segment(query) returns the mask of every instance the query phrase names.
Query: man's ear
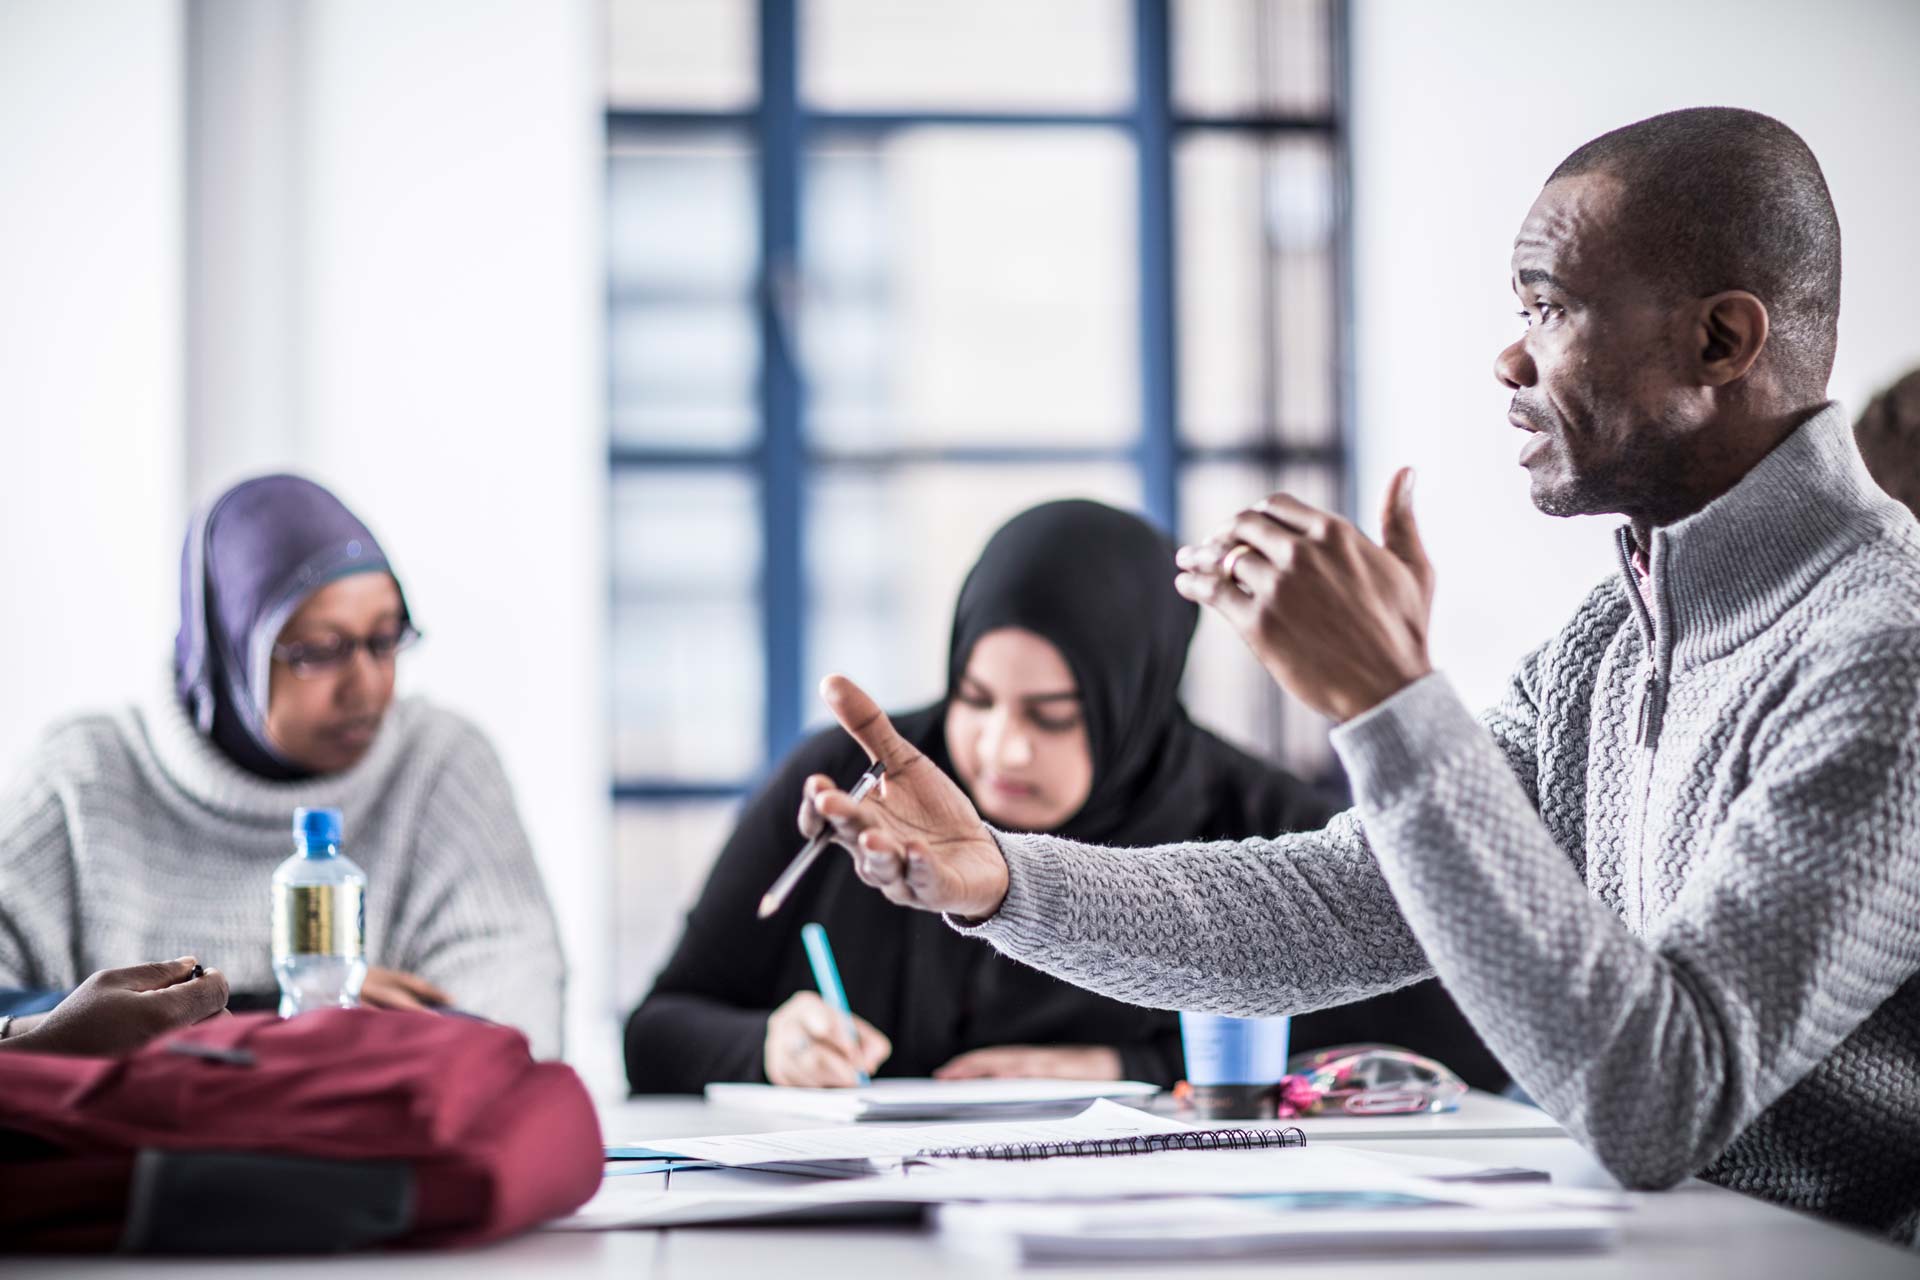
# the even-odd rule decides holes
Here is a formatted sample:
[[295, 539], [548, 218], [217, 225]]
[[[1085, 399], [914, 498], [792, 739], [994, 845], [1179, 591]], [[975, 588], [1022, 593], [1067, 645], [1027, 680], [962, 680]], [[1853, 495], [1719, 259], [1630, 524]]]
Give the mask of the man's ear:
[[1765, 304], [1753, 293], [1732, 289], [1703, 299], [1698, 303], [1691, 336], [1698, 377], [1701, 385], [1720, 386], [1731, 384], [1747, 374], [1764, 348], [1771, 328]]

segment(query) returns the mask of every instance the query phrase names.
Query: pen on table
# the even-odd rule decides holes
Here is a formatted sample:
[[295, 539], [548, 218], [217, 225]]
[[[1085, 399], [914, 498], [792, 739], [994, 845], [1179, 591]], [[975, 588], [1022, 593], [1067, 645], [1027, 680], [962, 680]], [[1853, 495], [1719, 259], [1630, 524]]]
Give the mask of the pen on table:
[[[851, 1011], [824, 928], [819, 923], [808, 923], [802, 927], [802, 938], [818, 989], [823, 998], [843, 1021], [849, 1047], [857, 1056], [859, 1049], [859, 1039]], [[872, 1082], [865, 1071], [856, 1066], [858, 1083], [864, 1087]]]
[[[824, 828], [808, 841], [760, 900], [757, 916], [764, 920], [776, 912], [808, 869], [826, 847], [830, 838], [829, 828]], [[848, 794], [856, 805], [877, 785], [885, 771], [885, 764], [876, 760], [863, 774]]]

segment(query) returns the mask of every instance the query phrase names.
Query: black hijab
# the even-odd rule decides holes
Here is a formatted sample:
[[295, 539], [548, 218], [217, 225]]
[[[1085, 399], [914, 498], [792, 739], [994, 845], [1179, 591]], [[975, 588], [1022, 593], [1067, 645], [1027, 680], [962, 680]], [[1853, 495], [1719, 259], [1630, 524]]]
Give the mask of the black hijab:
[[1138, 517], [1089, 500], [1044, 503], [1013, 518], [992, 536], [963, 586], [956, 609], [949, 656], [948, 700], [955, 696], [966, 663], [981, 636], [999, 628], [1016, 627], [1038, 634], [1059, 649], [1078, 685], [1093, 763], [1092, 788], [1084, 805], [1055, 833], [1079, 841], [1147, 845], [1192, 838], [1212, 800], [1224, 755], [1239, 755], [1191, 722], [1178, 694], [1199, 610], [1173, 590], [1174, 548], [1170, 540]]

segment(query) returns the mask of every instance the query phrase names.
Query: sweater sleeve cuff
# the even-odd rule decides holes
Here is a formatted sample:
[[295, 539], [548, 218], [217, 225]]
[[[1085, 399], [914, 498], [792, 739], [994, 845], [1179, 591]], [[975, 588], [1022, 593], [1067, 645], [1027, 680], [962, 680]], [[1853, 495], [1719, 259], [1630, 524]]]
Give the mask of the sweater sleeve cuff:
[[1444, 676], [1436, 671], [1412, 683], [1378, 705], [1333, 729], [1331, 740], [1349, 776], [1356, 802], [1370, 806], [1385, 806], [1425, 778], [1438, 763], [1464, 743], [1480, 739], [1486, 731], [1459, 698]]
[[1009, 950], [1057, 942], [1065, 915], [1066, 877], [1058, 859], [1045, 848], [1047, 837], [1004, 832], [988, 827], [1008, 866], [1008, 891], [997, 913], [973, 924], [953, 915], [944, 917], [956, 931], [966, 936], [981, 938]]

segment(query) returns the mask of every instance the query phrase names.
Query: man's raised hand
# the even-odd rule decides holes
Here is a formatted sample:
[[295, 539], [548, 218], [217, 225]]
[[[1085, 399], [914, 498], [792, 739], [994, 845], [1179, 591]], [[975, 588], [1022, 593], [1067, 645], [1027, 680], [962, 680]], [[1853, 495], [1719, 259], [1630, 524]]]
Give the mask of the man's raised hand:
[[1226, 528], [1202, 543], [1180, 549], [1175, 590], [1225, 616], [1274, 679], [1312, 708], [1340, 722], [1360, 714], [1432, 671], [1426, 648], [1434, 579], [1412, 512], [1412, 471], [1396, 473], [1383, 506], [1382, 543], [1374, 543], [1350, 523], [1284, 494], [1274, 494], [1242, 512]]

